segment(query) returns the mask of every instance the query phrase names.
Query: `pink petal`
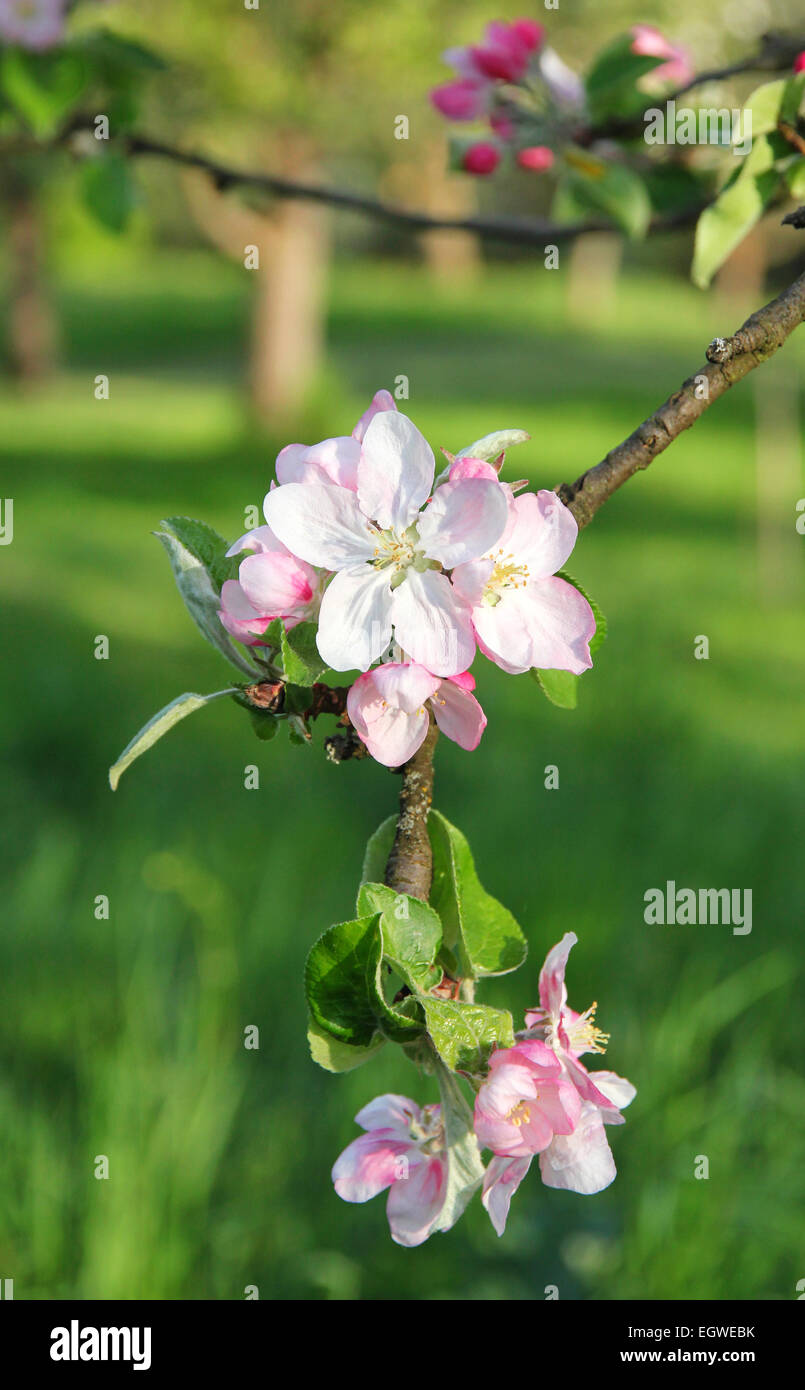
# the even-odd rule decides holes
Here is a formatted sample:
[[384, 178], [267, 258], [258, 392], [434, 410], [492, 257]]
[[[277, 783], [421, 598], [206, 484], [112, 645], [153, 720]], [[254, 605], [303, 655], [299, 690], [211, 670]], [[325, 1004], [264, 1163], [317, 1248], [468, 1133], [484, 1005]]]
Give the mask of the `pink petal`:
[[531, 632], [533, 618], [532, 607], [526, 597], [526, 589], [512, 589], [504, 592], [495, 606], [481, 602], [473, 607], [472, 613], [473, 625], [479, 642], [485, 654], [503, 669], [511, 673], [519, 674], [529, 670], [535, 663], [533, 659], [534, 650]]
[[347, 711], [356, 731], [373, 758], [387, 767], [400, 767], [412, 757], [424, 740], [428, 730], [429, 718], [423, 707], [418, 713], [409, 713], [389, 705], [383, 708], [378, 691], [367, 684], [373, 673], [369, 672], [354, 683], [347, 697]]
[[540, 1156], [540, 1169], [543, 1181], [549, 1187], [565, 1189], [588, 1195], [601, 1191], [611, 1183], [616, 1175], [616, 1169], [598, 1110], [595, 1106], [585, 1105], [576, 1129], [571, 1135], [555, 1137], [550, 1145]]
[[336, 484], [355, 491], [357, 487], [357, 471], [360, 454], [359, 444], [353, 436], [332, 437], [312, 446], [292, 444], [281, 450], [277, 457], [276, 468], [277, 479], [280, 484], [295, 483]]
[[219, 619], [227, 632], [246, 645], [255, 645], [258, 638], [262, 637], [269, 620], [259, 613], [248, 600], [238, 581], [230, 580], [223, 584], [221, 592], [221, 607], [218, 612]]
[[392, 592], [393, 619], [397, 641], [409, 657], [435, 675], [446, 677], [462, 672], [470, 665], [475, 654], [475, 643], [469, 609], [454, 590], [446, 576], [433, 570], [420, 573], [409, 567], [405, 580]]
[[512, 1197], [529, 1170], [532, 1158], [509, 1158], [496, 1156], [489, 1162], [483, 1184], [481, 1200], [489, 1215], [497, 1235], [502, 1236], [505, 1229]]
[[397, 411], [397, 404], [389, 391], [382, 389], [376, 392], [369, 406], [360, 418], [352, 432], [354, 438], [360, 442], [363, 441], [368, 425], [377, 413], [384, 411]]
[[455, 459], [449, 470], [449, 482], [471, 479], [482, 479], [495, 482], [499, 482], [497, 470], [490, 462], [466, 456], [462, 456]]
[[419, 712], [424, 702], [439, 689], [440, 679], [415, 662], [399, 663], [389, 662], [375, 669], [371, 674], [375, 687], [382, 699], [410, 714]]
[[329, 570], [337, 570], [370, 559], [374, 553], [374, 540], [354, 493], [334, 485], [288, 483], [269, 492], [263, 502], [266, 519], [274, 532], [293, 554], [313, 565]]
[[288, 553], [287, 549], [274, 534], [268, 525], [263, 525], [246, 533], [233, 543], [226, 552], [226, 557], [232, 557], [245, 550], [250, 550], [255, 553], [264, 553], [275, 552], [284, 554]]
[[239, 570], [239, 581], [247, 598], [257, 611], [270, 616], [299, 616], [312, 601], [316, 576], [310, 568], [292, 556], [278, 553], [262, 553], [247, 557], [241, 564]]
[[355, 1117], [355, 1122], [365, 1130], [389, 1129], [397, 1131], [403, 1138], [410, 1138], [410, 1122], [421, 1120], [421, 1108], [409, 1097], [395, 1093], [385, 1093], [375, 1098], [362, 1108]]
[[475, 120], [488, 109], [490, 97], [489, 83], [483, 78], [464, 77], [432, 89], [430, 99], [434, 107], [448, 119], [460, 122]]
[[330, 668], [340, 671], [356, 669], [364, 671], [388, 648], [391, 638], [392, 596], [388, 571], [378, 570], [367, 564], [361, 564], [341, 571], [334, 576], [324, 593], [320, 610], [317, 643], [320, 654]]
[[575, 933], [569, 932], [547, 953], [539, 978], [539, 994], [541, 1006], [553, 1020], [558, 1020], [567, 1000], [567, 992], [565, 984], [565, 975], [567, 962], [571, 949], [579, 941]]
[[471, 693], [451, 680], [442, 681], [438, 691], [431, 697], [431, 704], [438, 727], [449, 738], [468, 751], [473, 751], [478, 745], [487, 723], [487, 719], [479, 703]]
[[499, 482], [473, 478], [445, 483], [437, 489], [418, 524], [421, 545], [428, 558], [437, 560], [447, 569], [476, 560], [486, 553], [500, 537], [508, 520], [508, 500]]
[[597, 1087], [619, 1110], [627, 1107], [638, 1093], [632, 1083], [613, 1072], [600, 1070], [592, 1074]]
[[578, 525], [572, 514], [552, 491], [542, 490], [537, 493], [526, 493], [516, 498], [512, 505], [517, 520], [506, 536], [504, 548], [512, 553], [518, 562], [527, 564], [530, 578], [534, 580], [550, 576], [563, 567], [573, 550], [578, 534]]
[[[592, 666], [588, 645], [595, 632], [595, 619], [590, 605], [579, 591], [563, 580], [554, 577], [527, 584], [526, 589], [517, 591], [518, 608], [526, 624], [530, 647], [530, 665], [539, 669], [563, 669], [579, 675]], [[501, 610], [508, 605], [508, 594], [498, 606]]]
[[443, 1206], [446, 1186], [446, 1166], [443, 1160], [437, 1157], [432, 1157], [423, 1162], [409, 1165], [408, 1177], [397, 1177], [390, 1189], [386, 1210], [392, 1237], [397, 1244], [407, 1247], [419, 1246], [430, 1235]]
[[358, 1203], [367, 1201], [392, 1184], [399, 1169], [399, 1158], [417, 1150], [410, 1140], [400, 1140], [392, 1130], [369, 1133], [359, 1136], [342, 1152], [332, 1169], [332, 1178], [337, 1194], [345, 1201]]
[[424, 437], [408, 417], [399, 412], [382, 411], [374, 415], [365, 432], [358, 469], [358, 495], [364, 515], [373, 520], [383, 529], [393, 527], [402, 531], [414, 520], [432, 488], [435, 466], [433, 452]]

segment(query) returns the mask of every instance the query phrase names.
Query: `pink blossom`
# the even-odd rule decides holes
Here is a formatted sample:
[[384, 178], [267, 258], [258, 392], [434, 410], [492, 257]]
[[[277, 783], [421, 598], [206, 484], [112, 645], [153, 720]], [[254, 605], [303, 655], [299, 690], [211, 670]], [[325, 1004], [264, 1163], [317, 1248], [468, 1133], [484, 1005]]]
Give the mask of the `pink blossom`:
[[448, 119], [460, 122], [476, 120], [487, 111], [490, 100], [490, 84], [486, 81], [469, 78], [461, 78], [432, 89], [430, 99], [434, 107]]
[[527, 1039], [508, 1049], [496, 1049], [490, 1058], [488, 1078], [479, 1089], [475, 1104], [475, 1133], [480, 1145], [491, 1149], [496, 1155], [514, 1158], [529, 1158], [547, 1148], [555, 1134], [568, 1135], [573, 1132], [581, 1112], [581, 1102], [575, 1087], [564, 1077], [560, 1061], [544, 1043], [536, 1039]]
[[566, 669], [578, 674], [592, 666], [588, 645], [595, 631], [595, 620], [589, 604], [573, 586], [555, 576], [573, 550], [578, 530], [575, 519], [553, 492], [543, 490], [511, 500], [508, 525], [495, 548], [481, 559], [456, 568], [452, 576], [455, 587], [471, 607], [474, 630], [481, 650], [505, 671], [519, 674], [533, 667], [541, 669]]
[[240, 564], [238, 580], [228, 580], [222, 585], [219, 618], [229, 634], [246, 645], [257, 645], [272, 619], [280, 618], [288, 630], [302, 621], [315, 618], [320, 600], [320, 577], [312, 567], [293, 556], [274, 534], [269, 526], [261, 526], [241, 537], [226, 551], [229, 557], [246, 550], [254, 552]]
[[337, 1194], [347, 1202], [364, 1202], [390, 1188], [386, 1209], [392, 1237], [396, 1243], [409, 1247], [420, 1245], [433, 1231], [443, 1206], [446, 1188], [447, 1165], [440, 1105], [421, 1107], [405, 1096], [386, 1093], [363, 1108], [355, 1118], [366, 1133], [354, 1140], [340, 1156], [333, 1167], [332, 1177]]
[[658, 29], [650, 25], [638, 24], [631, 28], [633, 39], [631, 50], [635, 55], [661, 58], [668, 60], [642, 76], [639, 83], [640, 89], [650, 92], [660, 90], [665, 86], [682, 87], [693, 79], [695, 72], [686, 49], [667, 40]]
[[796, 56], [793, 65], [793, 71], [796, 75], [805, 71], [805, 49]]
[[16, 44], [27, 49], [41, 51], [57, 45], [63, 36], [65, 17], [65, 0], [0, 0], [0, 39], [10, 44]]
[[435, 469], [433, 451], [410, 419], [399, 412], [381, 411], [367, 424], [357, 469], [357, 493], [339, 486], [289, 482], [269, 492], [264, 503], [266, 520], [289, 551], [311, 565], [334, 573], [322, 600], [317, 644], [323, 660], [335, 670], [368, 670], [389, 647], [393, 634], [407, 656], [437, 676], [448, 677], [466, 670], [474, 657], [475, 643], [469, 609], [452, 584], [447, 572], [482, 555], [503, 532], [509, 509], [499, 483], [478, 478], [440, 485], [432, 495]]
[[353, 491], [357, 490], [357, 472], [360, 455], [360, 446], [369, 423], [376, 414], [383, 411], [397, 411], [396, 403], [388, 390], [379, 390], [349, 436], [329, 438], [311, 446], [296, 443], [285, 446], [277, 456], [276, 471], [278, 483], [332, 483], [346, 487]]
[[521, 168], [535, 172], [544, 172], [550, 169], [555, 161], [554, 153], [549, 147], [539, 145], [522, 149], [516, 154], [517, 163]]
[[489, 117], [489, 123], [491, 128], [494, 132], [502, 141], [507, 142], [513, 138], [515, 133], [515, 125], [509, 116], [502, 110], [499, 109], [492, 112]]
[[411, 758], [424, 740], [429, 726], [429, 706], [440, 729], [448, 737], [470, 752], [477, 747], [487, 722], [481, 706], [472, 694], [475, 683], [469, 671], [442, 681], [417, 663], [389, 662], [361, 675], [351, 687], [347, 701], [348, 714], [359, 736], [375, 759], [388, 767], [400, 767]]
[[528, 20], [518, 20], [511, 24], [495, 21], [488, 23], [482, 44], [471, 47], [470, 52], [477, 68], [488, 78], [509, 83], [519, 82], [526, 73], [532, 53], [540, 47], [544, 32], [543, 27]]
[[468, 148], [465, 152], [462, 159], [462, 166], [466, 172], [476, 175], [486, 176], [494, 172], [500, 161], [501, 155], [499, 150], [495, 145], [488, 142], [477, 142]]

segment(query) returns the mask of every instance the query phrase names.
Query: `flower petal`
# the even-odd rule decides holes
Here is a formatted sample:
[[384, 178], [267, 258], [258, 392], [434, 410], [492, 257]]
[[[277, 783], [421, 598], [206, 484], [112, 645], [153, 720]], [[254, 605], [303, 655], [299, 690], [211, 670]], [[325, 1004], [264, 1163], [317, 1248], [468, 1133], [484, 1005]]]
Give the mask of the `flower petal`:
[[[590, 1074], [598, 1090], [614, 1105], [620, 1110], [627, 1107], [636, 1096], [637, 1090], [631, 1082], [610, 1071], [598, 1070]], [[606, 1124], [607, 1115], [601, 1115]]]
[[446, 736], [468, 751], [473, 751], [478, 745], [487, 723], [487, 719], [477, 699], [467, 690], [450, 680], [444, 680], [431, 699], [431, 704], [438, 727]]
[[527, 589], [514, 589], [505, 592], [494, 606], [480, 602], [472, 608], [472, 621], [479, 643], [487, 656], [507, 672], [519, 674], [529, 670], [533, 665], [533, 644], [530, 630], [532, 618], [532, 607], [526, 600]]
[[384, 1093], [371, 1101], [361, 1109], [355, 1117], [355, 1121], [363, 1130], [390, 1129], [398, 1131], [403, 1137], [410, 1138], [409, 1126], [412, 1119], [417, 1121], [421, 1119], [421, 1108], [409, 1097], [395, 1093]]
[[345, 1201], [358, 1203], [367, 1201], [391, 1185], [400, 1169], [400, 1157], [416, 1147], [408, 1140], [402, 1140], [390, 1131], [376, 1131], [359, 1136], [342, 1152], [332, 1169], [332, 1178], [337, 1194]]
[[498, 481], [478, 478], [469, 478], [440, 485], [418, 523], [420, 542], [427, 557], [437, 560], [447, 569], [478, 559], [490, 549], [500, 537], [507, 523], [509, 507], [506, 495]]
[[392, 596], [388, 571], [376, 570], [365, 563], [343, 570], [334, 576], [324, 593], [320, 610], [317, 643], [321, 657], [332, 669], [341, 671], [356, 669], [364, 671], [381, 656], [391, 641]]
[[512, 1197], [529, 1170], [532, 1161], [531, 1157], [523, 1158], [510, 1158], [494, 1156], [489, 1163], [483, 1183], [481, 1200], [489, 1215], [493, 1226], [498, 1236], [502, 1236], [505, 1229]]
[[598, 1109], [594, 1105], [585, 1104], [577, 1126], [572, 1134], [564, 1136], [558, 1135], [540, 1156], [540, 1169], [543, 1181], [549, 1187], [571, 1190], [588, 1196], [607, 1187], [616, 1176], [616, 1169]]
[[552, 575], [564, 565], [573, 550], [578, 534], [578, 525], [573, 515], [554, 492], [541, 489], [537, 494], [525, 493], [514, 500], [513, 505], [516, 521], [506, 538], [506, 547], [519, 561], [528, 564], [531, 579], [545, 578]]
[[470, 665], [475, 654], [475, 646], [469, 609], [453, 588], [445, 575], [432, 570], [421, 573], [409, 567], [404, 581], [394, 590], [392, 614], [397, 640], [407, 655], [436, 675], [445, 677], [462, 672]]
[[385, 411], [397, 411], [396, 401], [388, 390], [382, 389], [376, 392], [369, 405], [355, 426], [352, 432], [354, 438], [360, 442], [364, 439], [367, 427], [376, 414]]
[[276, 473], [278, 482], [282, 485], [293, 483], [307, 484], [312, 483], [324, 484], [333, 483], [355, 491], [357, 486], [357, 471], [360, 454], [359, 442], [352, 436], [332, 437], [312, 446], [291, 444], [281, 450], [276, 459]]
[[263, 525], [246, 533], [233, 543], [226, 552], [226, 558], [232, 557], [245, 550], [250, 550], [256, 553], [275, 552], [285, 554], [288, 550], [278, 539], [268, 525]]
[[266, 519], [274, 532], [293, 554], [313, 565], [329, 570], [341, 570], [373, 556], [375, 543], [372, 533], [353, 493], [344, 488], [332, 485], [288, 483], [269, 492], [263, 502]]
[[381, 698], [410, 714], [419, 712], [423, 703], [439, 689], [440, 683], [439, 677], [433, 675], [423, 666], [414, 662], [386, 663], [370, 673]]
[[316, 576], [309, 567], [292, 556], [279, 553], [261, 553], [248, 556], [239, 566], [239, 581], [247, 598], [259, 613], [274, 617], [298, 616], [309, 606], [313, 596]]
[[567, 992], [565, 982], [566, 965], [571, 949], [579, 940], [574, 932], [567, 932], [558, 944], [551, 948], [546, 957], [539, 978], [539, 995], [541, 1006], [554, 1021], [558, 1019], [562, 1009], [567, 1001]]
[[429, 717], [422, 705], [417, 712], [408, 712], [385, 701], [372, 679], [376, 672], [371, 671], [358, 678], [350, 690], [347, 699], [347, 711], [355, 729], [371, 755], [379, 762], [388, 767], [400, 767], [411, 758], [423, 742], [428, 730]]
[[358, 497], [365, 516], [377, 522], [382, 529], [393, 527], [402, 531], [414, 520], [428, 496], [433, 483], [435, 464], [433, 452], [424, 437], [409, 418], [400, 412], [380, 411], [369, 423], [363, 441], [358, 469]]
[[407, 1247], [416, 1247], [425, 1241], [431, 1233], [443, 1205], [446, 1185], [446, 1167], [444, 1161], [437, 1157], [432, 1157], [423, 1162], [409, 1165], [408, 1177], [398, 1177], [392, 1184], [386, 1207], [392, 1238], [397, 1244]]
[[[595, 632], [595, 619], [589, 603], [577, 589], [560, 578], [548, 578], [527, 585], [524, 590], [516, 591], [520, 610], [526, 623], [531, 645], [531, 665], [540, 669], [562, 669], [579, 674], [593, 666], [589, 651], [589, 643]], [[503, 608], [506, 600], [502, 600], [498, 607]]]

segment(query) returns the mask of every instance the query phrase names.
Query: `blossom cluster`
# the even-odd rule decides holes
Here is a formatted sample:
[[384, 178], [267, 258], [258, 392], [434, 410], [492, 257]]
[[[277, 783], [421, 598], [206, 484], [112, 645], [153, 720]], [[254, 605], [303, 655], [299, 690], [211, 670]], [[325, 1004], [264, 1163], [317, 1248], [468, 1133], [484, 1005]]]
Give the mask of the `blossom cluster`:
[[220, 619], [229, 634], [250, 647], [262, 644], [268, 625], [279, 617], [287, 631], [304, 621], [317, 623], [317, 650], [328, 669], [359, 673], [348, 692], [348, 718], [371, 754], [386, 766], [398, 767], [411, 758], [427, 734], [430, 712], [445, 734], [467, 750], [476, 749], [486, 723], [469, 669], [478, 649], [507, 673], [556, 668], [579, 674], [592, 665], [589, 644], [596, 630], [592, 609], [579, 590], [557, 574], [573, 550], [578, 523], [553, 492], [521, 493], [498, 477], [502, 461], [449, 455], [449, 465], [437, 479], [431, 446], [386, 390], [378, 392], [350, 435], [328, 439], [312, 446], [289, 444], [276, 457], [276, 478], [264, 500], [265, 524], [237, 539], [227, 554], [244, 554], [237, 576], [222, 585]]
[[[456, 73], [455, 79], [430, 91], [432, 105], [449, 120], [460, 123], [484, 121], [489, 133], [463, 146], [459, 161], [466, 172], [476, 175], [491, 175], [508, 156], [521, 169], [541, 174], [555, 166], [556, 149], [572, 138], [572, 125], [585, 115], [586, 94], [583, 81], [545, 41], [545, 27], [525, 18], [509, 23], [494, 21], [487, 26], [481, 44], [449, 49], [442, 58]], [[686, 50], [670, 42], [653, 26], [638, 24], [631, 28], [631, 53], [663, 60], [639, 81], [646, 92], [686, 85], [694, 75]], [[548, 137], [548, 144], [537, 140], [538, 136]]]
[[67, 0], [0, 0], [0, 40], [12, 45], [17, 45], [33, 51], [43, 51], [59, 43], [63, 36], [66, 17]]
[[[496, 1048], [490, 1057], [488, 1075], [477, 1090], [473, 1123], [479, 1148], [492, 1152], [482, 1183], [482, 1201], [499, 1236], [505, 1231], [511, 1200], [536, 1156], [544, 1185], [588, 1195], [601, 1191], [615, 1179], [616, 1169], [604, 1126], [623, 1123], [622, 1111], [637, 1094], [630, 1082], [611, 1071], [588, 1071], [580, 1059], [585, 1053], [602, 1053], [608, 1038], [594, 1026], [595, 1004], [581, 1015], [568, 1006], [564, 974], [569, 953], [578, 938], [570, 932], [547, 955], [539, 979], [539, 1005], [526, 1013], [526, 1027], [511, 1048]], [[421, 1108], [407, 1097], [387, 1093], [363, 1108], [355, 1119], [365, 1132], [340, 1155], [331, 1172], [337, 1194], [348, 1202], [363, 1202], [388, 1189], [387, 1214], [393, 1240], [408, 1247], [422, 1243], [439, 1225], [447, 1187], [447, 1155], [439, 1105]]]

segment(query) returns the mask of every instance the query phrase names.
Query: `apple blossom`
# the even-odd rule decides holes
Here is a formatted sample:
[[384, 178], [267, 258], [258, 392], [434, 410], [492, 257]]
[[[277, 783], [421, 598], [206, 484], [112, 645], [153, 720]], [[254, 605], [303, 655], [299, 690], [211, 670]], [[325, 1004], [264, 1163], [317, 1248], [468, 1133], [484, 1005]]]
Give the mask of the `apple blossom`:
[[680, 46], [672, 44], [655, 26], [636, 24], [630, 29], [633, 39], [631, 50], [635, 55], [662, 58], [666, 60], [641, 78], [639, 84], [642, 89], [648, 92], [659, 90], [668, 85], [682, 87], [694, 78], [694, 71], [686, 49]]
[[495, 145], [488, 142], [477, 142], [468, 148], [465, 152], [462, 159], [462, 166], [466, 172], [484, 176], [493, 173], [500, 161], [501, 155], [499, 150]]
[[488, 82], [469, 78], [462, 78], [439, 86], [430, 91], [430, 99], [435, 108], [448, 119], [459, 122], [475, 120], [487, 111], [490, 103], [491, 86]]
[[487, 25], [482, 43], [470, 49], [471, 56], [478, 70], [489, 78], [509, 83], [519, 82], [525, 75], [532, 55], [540, 46], [544, 32], [543, 27], [528, 20], [521, 19], [509, 24], [499, 21], [493, 21]]
[[575, 1087], [564, 1077], [561, 1062], [544, 1043], [536, 1039], [526, 1039], [507, 1049], [496, 1049], [489, 1059], [489, 1075], [478, 1091], [475, 1103], [475, 1131], [479, 1144], [502, 1156], [518, 1158], [529, 1157], [548, 1147], [555, 1134], [569, 1135], [573, 1132], [581, 1112], [581, 1102]]
[[556, 105], [570, 112], [580, 112], [584, 106], [586, 93], [583, 81], [579, 77], [559, 56], [551, 47], [542, 46], [536, 61], [536, 69], [540, 79]]
[[476, 650], [469, 609], [445, 572], [479, 558], [500, 537], [509, 516], [506, 496], [498, 482], [474, 477], [441, 485], [430, 499], [435, 469], [432, 450], [413, 422], [400, 412], [380, 411], [367, 425], [357, 470], [357, 493], [334, 485], [286, 483], [269, 492], [263, 505], [269, 526], [290, 551], [308, 564], [335, 572], [322, 599], [317, 640], [320, 656], [333, 670], [368, 669], [388, 649], [393, 635], [406, 656], [437, 676], [451, 676], [468, 669]]
[[469, 671], [443, 680], [415, 663], [389, 662], [359, 676], [351, 688], [347, 700], [347, 712], [359, 736], [374, 759], [390, 767], [400, 767], [411, 758], [425, 739], [429, 724], [429, 707], [441, 732], [470, 752], [477, 747], [487, 722], [480, 705], [471, 692], [476, 684]]
[[549, 147], [542, 145], [538, 145], [521, 149], [516, 156], [517, 163], [521, 168], [535, 172], [545, 172], [553, 166], [555, 159], [553, 152]]
[[308, 482], [333, 483], [357, 490], [357, 470], [360, 457], [360, 446], [369, 423], [376, 414], [383, 411], [397, 411], [396, 403], [388, 390], [379, 390], [349, 436], [333, 437], [311, 446], [296, 443], [285, 446], [277, 456], [276, 465], [277, 480], [281, 484], [293, 482], [304, 483]]
[[320, 600], [321, 577], [314, 568], [293, 556], [266, 525], [247, 533], [235, 542], [225, 554], [233, 556], [244, 551], [251, 551], [240, 565], [238, 580], [225, 581], [221, 590], [220, 620], [229, 634], [246, 645], [255, 645], [260, 641], [269, 623], [275, 618], [280, 618], [288, 630], [302, 621], [315, 619]]
[[0, 39], [10, 44], [17, 44], [27, 49], [40, 51], [52, 47], [60, 41], [63, 35], [65, 18], [65, 0], [0, 0]]
[[805, 71], [805, 50], [804, 50], [798, 54], [794, 60], [793, 67], [793, 71], [796, 75]]
[[440, 1104], [421, 1107], [403, 1095], [385, 1094], [372, 1101], [355, 1116], [356, 1121], [366, 1132], [350, 1144], [338, 1158], [332, 1170], [332, 1177], [336, 1192], [345, 1202], [362, 1203], [390, 1188], [386, 1210], [393, 1241], [410, 1248], [421, 1244], [432, 1232], [444, 1202], [447, 1168]]
[[574, 517], [552, 491], [543, 490], [511, 499], [509, 522], [498, 544], [481, 559], [458, 566], [453, 573], [453, 585], [471, 607], [473, 625], [480, 649], [493, 661], [509, 673], [521, 673], [531, 669], [565, 669], [578, 674], [592, 666], [588, 645], [595, 632], [595, 618], [587, 601], [572, 585], [555, 576], [574, 548], [578, 528]]

